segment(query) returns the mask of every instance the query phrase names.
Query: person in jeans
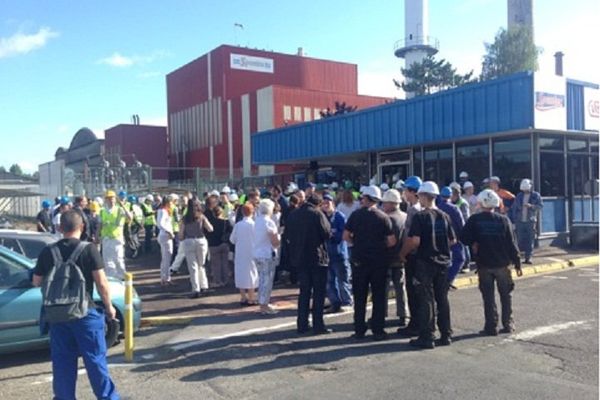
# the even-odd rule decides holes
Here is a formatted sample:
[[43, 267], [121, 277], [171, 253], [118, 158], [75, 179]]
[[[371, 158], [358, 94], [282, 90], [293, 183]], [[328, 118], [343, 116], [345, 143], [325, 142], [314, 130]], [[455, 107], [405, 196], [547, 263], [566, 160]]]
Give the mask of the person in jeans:
[[331, 226], [331, 238], [328, 244], [329, 264], [328, 273], [327, 296], [331, 305], [328, 312], [336, 313], [340, 311], [344, 308], [351, 308], [353, 304], [351, 292], [351, 286], [350, 282], [351, 272], [348, 253], [347, 244], [342, 238], [345, 225], [345, 216], [336, 209], [333, 197], [329, 194], [324, 194], [321, 207]]
[[218, 287], [222, 287], [228, 284], [230, 279], [229, 256], [229, 235], [231, 228], [228, 220], [219, 204], [218, 193], [208, 196], [206, 203], [206, 217], [213, 227], [213, 231], [206, 234], [209, 246], [210, 262], [210, 266], [212, 281], [212, 286]]
[[543, 202], [539, 193], [532, 190], [532, 182], [528, 179], [522, 179], [520, 186], [521, 192], [518, 194], [511, 210], [511, 219], [515, 226], [519, 250], [524, 254], [525, 259], [524, 264], [532, 264], [531, 258], [533, 251], [538, 213], [543, 207]]
[[[103, 261], [95, 246], [88, 244], [74, 262], [81, 268], [85, 281], [85, 289], [91, 305], [85, 317], [64, 322], [50, 324], [50, 341], [54, 399], [75, 399], [78, 370], [78, 356], [82, 357], [93, 392], [98, 399], [118, 400], [120, 397], [110, 376], [106, 359], [107, 349], [105, 338], [105, 318], [112, 320], [116, 318], [116, 312], [112, 304], [108, 281], [105, 274]], [[78, 211], [70, 210], [62, 214], [60, 228], [64, 237], [56, 244], [63, 260], [67, 260], [80, 244], [80, 237], [83, 231], [83, 221]], [[54, 267], [54, 260], [49, 246], [42, 250], [33, 271], [32, 284], [37, 287], [41, 286], [44, 279]], [[92, 300], [94, 283], [102, 301], [104, 308], [96, 308]]]
[[498, 288], [502, 309], [502, 314], [501, 318], [503, 327], [500, 333], [510, 333], [514, 331], [514, 325], [512, 313], [512, 293], [514, 285], [509, 265], [513, 263], [518, 276], [522, 276], [521, 263], [518, 250], [515, 243], [511, 225], [507, 217], [495, 211], [501, 205], [501, 198], [493, 191], [487, 188], [478, 195], [481, 212], [471, 216], [461, 233], [461, 241], [473, 248], [473, 256], [476, 263], [480, 289], [484, 304], [485, 325], [480, 334], [493, 336], [497, 335], [498, 316], [495, 299], [494, 282]]
[[205, 232], [212, 232], [214, 228], [202, 212], [200, 203], [194, 199], [189, 199], [187, 205], [187, 211], [184, 216], [182, 225], [180, 229], [180, 235], [185, 253], [185, 258], [188, 264], [190, 280], [192, 291], [190, 298], [194, 299], [199, 297], [201, 290], [208, 290], [208, 282], [204, 265], [208, 251], [208, 243], [205, 237]]
[[259, 208], [254, 227], [254, 239], [253, 256], [259, 276], [258, 299], [261, 314], [274, 314], [277, 312], [270, 303], [270, 299], [271, 295], [277, 262], [276, 257], [276, 250], [280, 242], [277, 226], [272, 219], [273, 210], [275, 205], [273, 201], [269, 199], [262, 199], [259, 204]]
[[417, 191], [422, 210], [413, 217], [407, 239], [407, 243], [403, 248], [400, 255], [401, 261], [405, 262], [407, 256], [412, 250], [416, 250], [416, 264], [413, 277], [413, 281], [419, 305], [417, 310], [418, 330], [418, 338], [410, 340], [409, 345], [424, 349], [434, 349], [435, 318], [437, 314], [437, 323], [441, 338], [437, 341], [438, 345], [445, 346], [450, 345], [452, 333], [448, 295], [449, 285], [447, 274], [451, 263], [451, 254], [450, 247], [457, 241], [449, 216], [436, 207], [435, 198], [440, 195], [438, 185], [430, 180], [422, 183]]

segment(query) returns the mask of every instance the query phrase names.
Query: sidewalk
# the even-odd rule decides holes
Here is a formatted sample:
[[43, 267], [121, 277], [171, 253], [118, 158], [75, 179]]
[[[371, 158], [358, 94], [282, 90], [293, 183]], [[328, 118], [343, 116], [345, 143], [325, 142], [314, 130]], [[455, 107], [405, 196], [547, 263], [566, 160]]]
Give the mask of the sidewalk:
[[[191, 289], [188, 274], [182, 269], [183, 274], [174, 276], [172, 286], [161, 287], [160, 283], [159, 262], [159, 254], [155, 253], [148, 256], [143, 255], [139, 258], [128, 262], [128, 270], [134, 274], [134, 285], [143, 302], [143, 315], [142, 324], [146, 326], [164, 324], [186, 324], [199, 317], [221, 316], [226, 315], [233, 320], [243, 319], [243, 317], [258, 313], [258, 307], [240, 307], [239, 302], [239, 293], [234, 287], [218, 288], [206, 295], [197, 299], [188, 299]], [[598, 265], [599, 261], [598, 253], [586, 251], [549, 247], [538, 250], [533, 260], [533, 265], [523, 265], [524, 276], [550, 272], [577, 266], [593, 266]], [[298, 290], [295, 286], [276, 285], [273, 291], [272, 302], [279, 310], [295, 310]], [[460, 274], [455, 282], [456, 287], [461, 288], [476, 285], [477, 280], [476, 274]]]

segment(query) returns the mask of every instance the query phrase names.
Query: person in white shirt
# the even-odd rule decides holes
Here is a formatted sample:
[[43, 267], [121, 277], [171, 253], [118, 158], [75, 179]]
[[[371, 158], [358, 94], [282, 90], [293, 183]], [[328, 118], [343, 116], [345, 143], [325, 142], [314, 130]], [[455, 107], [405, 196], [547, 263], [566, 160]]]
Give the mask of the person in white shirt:
[[259, 277], [254, 258], [254, 234], [255, 224], [253, 219], [254, 209], [251, 203], [247, 203], [241, 207], [242, 209], [243, 219], [235, 224], [229, 239], [231, 243], [235, 245], [234, 272], [235, 285], [240, 291], [240, 305], [245, 306], [256, 305], [255, 291], [259, 283]]
[[280, 238], [276, 224], [271, 218], [273, 213], [274, 203], [271, 199], [264, 199], [260, 201], [254, 229], [254, 245], [253, 254], [259, 276], [258, 300], [262, 314], [273, 314], [277, 312], [270, 303], [270, 299], [271, 295], [276, 267], [275, 249], [280, 245]]
[[472, 182], [466, 181], [462, 187], [464, 192], [463, 197], [469, 205], [469, 215], [472, 215], [479, 211], [478, 208], [478, 204], [477, 197], [474, 193], [474, 186]]
[[160, 266], [161, 276], [161, 285], [167, 285], [171, 284], [171, 278], [169, 269], [173, 253], [173, 241], [174, 237], [172, 216], [171, 214], [172, 204], [174, 200], [170, 195], [163, 198], [157, 214], [157, 226], [159, 230], [158, 238], [157, 239], [160, 246], [161, 254], [161, 262]]
[[359, 202], [355, 201], [353, 194], [351, 190], [344, 190], [342, 193], [342, 198], [341, 202], [337, 206], [337, 211], [341, 212], [345, 217], [346, 221], [348, 220], [353, 212], [360, 208]]

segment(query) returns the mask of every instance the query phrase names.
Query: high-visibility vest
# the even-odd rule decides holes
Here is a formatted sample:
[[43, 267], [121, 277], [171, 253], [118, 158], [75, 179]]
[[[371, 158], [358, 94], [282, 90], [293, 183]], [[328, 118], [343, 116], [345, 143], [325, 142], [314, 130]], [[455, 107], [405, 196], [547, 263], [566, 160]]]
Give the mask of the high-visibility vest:
[[106, 238], [115, 239], [123, 241], [123, 229], [125, 222], [125, 216], [122, 210], [117, 206], [113, 206], [111, 210], [104, 208], [101, 210], [100, 215], [102, 225], [102, 229], [100, 234], [102, 238]]
[[172, 222], [173, 232], [179, 232], [179, 224], [180, 218], [179, 211], [177, 206], [173, 205], [170, 210], [170, 214], [172, 218]]
[[152, 226], [156, 225], [156, 221], [153, 208], [152, 205], [149, 205], [145, 203], [142, 203], [141, 206], [143, 210], [144, 216], [145, 214], [144, 222], [144, 226]]
[[141, 208], [138, 204], [132, 204], [131, 206], [131, 210], [133, 214], [133, 219], [137, 224], [142, 225], [142, 224], [144, 220], [143, 212]]

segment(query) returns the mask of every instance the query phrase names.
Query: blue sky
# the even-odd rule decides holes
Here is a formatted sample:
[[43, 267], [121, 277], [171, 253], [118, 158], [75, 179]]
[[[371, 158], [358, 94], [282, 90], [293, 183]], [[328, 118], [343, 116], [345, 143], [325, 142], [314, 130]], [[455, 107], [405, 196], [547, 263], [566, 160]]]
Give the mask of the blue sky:
[[[68, 146], [74, 134], [80, 127], [87, 126], [100, 135], [112, 125], [129, 122], [131, 114], [140, 114], [141, 123], [166, 124], [166, 97], [165, 74], [222, 44], [235, 44], [293, 54], [301, 46], [309, 56], [357, 63], [359, 68], [359, 91], [363, 94], [398, 96], [391, 79], [400, 77], [399, 67], [403, 64], [393, 56], [393, 43], [404, 36], [403, 0], [288, 1], [284, 0], [227, 1], [173, 0], [169, 1], [3, 0], [0, 6], [0, 138], [4, 144], [0, 156], [0, 166], [18, 163], [31, 173], [41, 163], [52, 160], [58, 146]], [[566, 4], [560, 0], [536, 0], [534, 4], [535, 42], [545, 50], [539, 61], [542, 69], [553, 70], [553, 53], [558, 50], [565, 52], [565, 75], [579, 79], [600, 82], [600, 54], [598, 50], [600, 3], [596, 0], [572, 0]], [[446, 58], [464, 73], [472, 69], [479, 72], [484, 41], [490, 42], [499, 28], [506, 26], [506, 0], [430, 0], [430, 34], [440, 40], [440, 57]], [[234, 23], [244, 24], [244, 30], [234, 28]]]

